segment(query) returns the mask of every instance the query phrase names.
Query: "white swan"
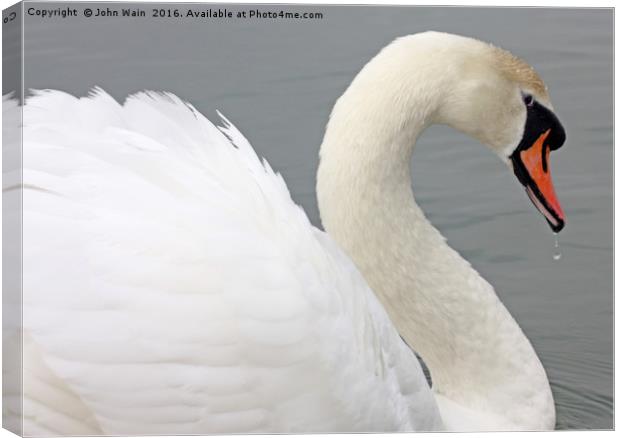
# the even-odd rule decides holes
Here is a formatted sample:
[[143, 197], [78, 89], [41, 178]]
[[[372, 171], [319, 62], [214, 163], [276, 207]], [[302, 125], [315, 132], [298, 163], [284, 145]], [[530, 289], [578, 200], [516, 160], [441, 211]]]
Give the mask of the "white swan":
[[[429, 124], [443, 123], [474, 136], [509, 163], [554, 230], [563, 227], [563, 216], [549, 180], [548, 150], [561, 146], [565, 133], [553, 113], [544, 84], [530, 66], [506, 52], [473, 39], [431, 32], [399, 38], [368, 63], [335, 105], [322, 143], [317, 192], [326, 234], [311, 226], [302, 210], [292, 202], [283, 179], [257, 158], [247, 140], [228, 121], [222, 133], [191, 106], [168, 94], [140, 93], [120, 105], [100, 89], [81, 100], [57, 91], [39, 92], [28, 100], [24, 114], [24, 433], [31, 435], [62, 434], [181, 434], [185, 433], [549, 429], [555, 425], [554, 403], [545, 371], [526, 337], [485, 280], [448, 245], [415, 204], [411, 188], [410, 157], [417, 137]], [[417, 360], [399, 335], [427, 361], [434, 386], [429, 389]]]

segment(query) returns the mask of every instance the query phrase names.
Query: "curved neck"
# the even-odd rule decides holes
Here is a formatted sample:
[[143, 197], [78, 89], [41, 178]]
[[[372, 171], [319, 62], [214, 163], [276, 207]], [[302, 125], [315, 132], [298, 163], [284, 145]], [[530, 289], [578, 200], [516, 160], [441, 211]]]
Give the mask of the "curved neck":
[[[431, 373], [434, 391], [451, 401], [475, 411], [484, 418], [493, 418], [486, 427], [495, 428], [540, 429], [554, 427], [555, 415], [552, 397], [545, 372], [527, 338], [499, 300], [492, 287], [455, 251], [448, 246], [439, 231], [428, 221], [415, 201], [411, 187], [410, 159], [416, 139], [433, 121], [442, 96], [428, 92], [409, 90], [408, 96], [419, 96], [405, 101], [397, 99], [403, 89], [396, 84], [379, 94], [365, 82], [375, 79], [367, 72], [372, 63], [364, 69], [337, 103], [331, 116], [322, 146], [317, 182], [319, 208], [325, 229], [351, 257], [383, 304], [402, 337], [425, 361]], [[454, 419], [443, 417], [449, 428]], [[439, 83], [423, 89], [440, 89]], [[476, 424], [475, 429], [486, 425]]]

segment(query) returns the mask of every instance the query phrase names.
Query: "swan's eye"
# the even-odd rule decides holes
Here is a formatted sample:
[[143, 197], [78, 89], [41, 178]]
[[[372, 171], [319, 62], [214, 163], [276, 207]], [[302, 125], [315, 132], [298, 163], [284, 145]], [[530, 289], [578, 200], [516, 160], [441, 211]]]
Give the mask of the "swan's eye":
[[533, 96], [529, 94], [524, 94], [523, 96], [523, 100], [526, 105], [526, 106], [531, 107], [533, 106], [534, 100]]

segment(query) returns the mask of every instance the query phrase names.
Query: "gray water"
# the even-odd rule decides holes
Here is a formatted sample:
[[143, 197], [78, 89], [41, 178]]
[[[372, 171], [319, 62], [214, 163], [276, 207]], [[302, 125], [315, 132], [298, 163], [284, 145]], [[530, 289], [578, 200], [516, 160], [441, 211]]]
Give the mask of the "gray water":
[[[414, 187], [418, 202], [454, 248], [461, 252], [491, 283], [532, 342], [548, 372], [557, 405], [557, 427], [561, 429], [608, 429], [613, 427], [613, 384], [612, 187], [613, 175], [612, 10], [378, 7], [262, 6], [262, 10], [312, 11], [324, 13], [323, 20], [202, 20], [138, 18], [45, 19], [25, 17], [25, 83], [27, 88], [55, 88], [82, 95], [98, 84], [119, 100], [142, 89], [168, 90], [189, 101], [214, 121], [218, 108], [240, 128], [258, 151], [284, 176], [295, 202], [301, 204], [314, 224], [320, 225], [315, 196], [315, 177], [318, 149], [331, 106], [366, 61], [395, 37], [426, 30], [440, 30], [479, 38], [508, 49], [530, 62], [546, 81], [556, 110], [567, 132], [567, 143], [552, 155], [553, 178], [567, 217], [567, 228], [560, 234], [561, 260], [553, 261], [554, 239], [547, 225], [533, 207], [511, 172], [484, 148], [468, 137], [443, 127], [432, 127], [421, 137], [413, 158]], [[251, 9], [237, 6], [229, 10]]]

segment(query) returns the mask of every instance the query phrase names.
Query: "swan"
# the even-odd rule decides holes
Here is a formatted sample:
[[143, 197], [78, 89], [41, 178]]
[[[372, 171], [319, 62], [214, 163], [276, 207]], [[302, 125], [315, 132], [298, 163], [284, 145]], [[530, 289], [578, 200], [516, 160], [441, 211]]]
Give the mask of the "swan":
[[[82, 99], [54, 90], [35, 91], [24, 106], [23, 235], [23, 428], [27, 435], [98, 435], [295, 432], [454, 430], [549, 430], [556, 424], [554, 403], [546, 373], [529, 341], [492, 288], [444, 239], [416, 204], [411, 185], [410, 160], [418, 136], [431, 124], [445, 124], [476, 138], [510, 167], [554, 232], [562, 230], [565, 218], [551, 182], [549, 154], [562, 145], [566, 136], [549, 100], [547, 88], [533, 68], [507, 51], [474, 39], [438, 32], [426, 32], [396, 39], [365, 65], [333, 107], [321, 145], [316, 192], [325, 233], [311, 225], [302, 209], [295, 205], [281, 176], [256, 154], [242, 133], [221, 114], [223, 127], [217, 128], [191, 105], [168, 93], [141, 92], [120, 104], [98, 87]], [[432, 376], [431, 389], [413, 350], [423, 358]]]

